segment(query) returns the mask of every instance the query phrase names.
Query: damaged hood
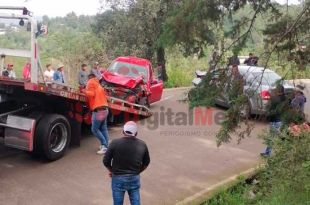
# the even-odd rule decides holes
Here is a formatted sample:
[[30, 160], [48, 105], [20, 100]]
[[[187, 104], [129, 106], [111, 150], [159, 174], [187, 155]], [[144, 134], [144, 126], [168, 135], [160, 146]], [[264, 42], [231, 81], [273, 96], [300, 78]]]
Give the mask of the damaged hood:
[[125, 76], [109, 72], [110, 71], [105, 71], [102, 75], [105, 81], [128, 88], [135, 88], [142, 80], [143, 82], [143, 78], [142, 76], [135, 78], [136, 77]]

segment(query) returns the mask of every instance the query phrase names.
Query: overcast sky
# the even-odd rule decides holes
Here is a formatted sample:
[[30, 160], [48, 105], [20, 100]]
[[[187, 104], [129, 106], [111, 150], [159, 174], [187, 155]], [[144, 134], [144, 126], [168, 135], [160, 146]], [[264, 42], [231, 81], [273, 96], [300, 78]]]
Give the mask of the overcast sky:
[[[0, 6], [25, 6], [37, 16], [47, 15], [50, 17], [60, 16], [64, 16], [68, 13], [74, 11], [78, 15], [94, 15], [99, 12], [100, 5], [99, 0], [0, 0]], [[294, 4], [298, 3], [298, 0], [289, 0], [289, 3]], [[276, 0], [277, 2], [282, 3], [286, 3], [287, 0]], [[0, 13], [4, 13], [1, 10]]]

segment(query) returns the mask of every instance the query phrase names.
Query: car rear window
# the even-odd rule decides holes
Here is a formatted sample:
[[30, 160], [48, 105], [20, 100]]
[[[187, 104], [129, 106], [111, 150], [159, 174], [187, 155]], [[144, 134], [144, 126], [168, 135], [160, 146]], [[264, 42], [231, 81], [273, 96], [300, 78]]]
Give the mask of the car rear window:
[[275, 85], [277, 81], [281, 80], [281, 76], [280, 76], [274, 72], [253, 72], [252, 74], [253, 80], [259, 83], [260, 83], [260, 80], [262, 85]]

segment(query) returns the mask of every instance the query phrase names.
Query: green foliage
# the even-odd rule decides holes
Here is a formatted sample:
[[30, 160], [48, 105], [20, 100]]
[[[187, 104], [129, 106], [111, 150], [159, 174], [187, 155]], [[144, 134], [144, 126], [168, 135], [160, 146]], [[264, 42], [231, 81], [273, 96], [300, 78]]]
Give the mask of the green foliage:
[[[91, 24], [94, 20], [94, 17], [86, 16], [78, 16], [73, 12], [64, 17], [50, 18], [43, 16], [43, 23], [49, 25], [49, 32], [47, 36], [41, 36], [38, 38], [39, 46], [39, 50], [43, 71], [45, 68], [45, 64], [51, 63], [54, 68], [60, 63], [64, 64], [67, 79], [71, 85], [75, 85], [76, 81], [76, 75], [77, 71], [83, 63], [89, 64], [91, 66], [94, 61], [104, 62], [106, 67], [109, 63], [106, 57], [103, 45], [100, 39], [95, 34], [91, 32]], [[0, 41], [1, 47], [16, 49], [30, 49], [30, 33], [26, 31], [26, 27], [18, 27], [18, 30], [11, 29], [4, 35], [0, 35]], [[27, 59], [6, 57], [6, 62], [13, 62], [15, 70], [18, 77], [21, 77], [21, 70]]]
[[169, 88], [174, 87], [183, 87], [190, 86], [192, 85], [192, 81], [194, 77], [195, 70], [199, 69], [200, 70], [205, 70], [207, 66], [207, 62], [208, 63], [206, 58], [196, 59], [198, 58], [188, 57], [186, 58], [182, 56], [177, 47], [173, 47], [175, 48], [168, 49], [167, 52], [167, 63], [166, 67], [168, 76], [168, 80], [165, 84], [165, 87]]
[[246, 197], [245, 196], [246, 192], [250, 190], [249, 185], [245, 184], [244, 180], [238, 183], [230, 189], [226, 190], [221, 190], [212, 198], [203, 204], [204, 205], [249, 205], [249, 201], [251, 201]]
[[278, 51], [282, 58], [284, 58], [288, 61], [294, 62], [299, 70], [305, 70], [310, 62], [310, 56], [309, 58], [310, 50], [309, 34], [310, 26], [310, 1], [304, 1], [298, 12], [293, 8], [291, 13], [287, 11], [281, 13], [280, 17], [268, 22], [267, 27], [262, 31], [265, 37], [266, 47], [273, 51]]
[[273, 155], [266, 159], [266, 166], [260, 170], [258, 174], [255, 178], [258, 184], [246, 183], [243, 181], [239, 182], [236, 186], [226, 190], [221, 190], [216, 195], [202, 205], [274, 205], [305, 205], [310, 204], [310, 149], [310, 133], [304, 133], [297, 137], [290, 136], [284, 132], [276, 137], [269, 135], [265, 137], [273, 139]]
[[98, 36], [103, 37], [102, 40], [107, 47], [108, 55], [115, 57], [121, 55], [130, 55], [137, 56], [151, 60], [154, 63], [162, 65], [162, 76], [164, 81], [167, 81], [165, 51], [165, 45], [158, 40], [162, 32], [162, 26], [167, 16], [168, 11], [172, 9], [177, 5], [174, 1], [148, 0], [140, 0], [136, 1], [128, 0], [123, 1], [115, 0], [105, 0], [104, 3], [110, 4], [112, 9], [96, 16], [96, 22], [93, 26], [94, 31]]

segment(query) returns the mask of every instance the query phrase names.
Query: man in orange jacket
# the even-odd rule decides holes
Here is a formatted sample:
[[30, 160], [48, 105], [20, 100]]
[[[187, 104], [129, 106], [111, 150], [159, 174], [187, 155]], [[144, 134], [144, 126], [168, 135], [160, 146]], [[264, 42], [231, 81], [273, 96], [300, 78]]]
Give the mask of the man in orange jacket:
[[108, 146], [109, 140], [108, 132], [107, 128], [107, 124], [108, 106], [106, 94], [104, 88], [100, 85], [99, 81], [94, 74], [90, 74], [88, 77], [88, 81], [86, 87], [85, 93], [88, 99], [89, 105], [90, 110], [91, 108], [92, 114], [92, 125], [91, 130], [94, 135], [98, 138], [101, 144], [98, 151], [97, 150], [97, 154], [104, 154], [106, 151]]

